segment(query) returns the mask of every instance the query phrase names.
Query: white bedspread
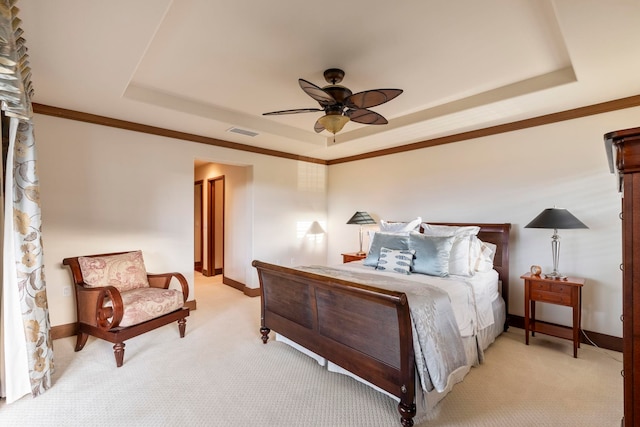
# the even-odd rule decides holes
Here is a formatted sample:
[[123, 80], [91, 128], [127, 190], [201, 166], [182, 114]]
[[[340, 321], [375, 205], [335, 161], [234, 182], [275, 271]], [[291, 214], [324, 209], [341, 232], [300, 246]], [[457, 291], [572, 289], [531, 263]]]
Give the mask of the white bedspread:
[[[439, 287], [417, 281], [404, 280], [404, 276], [392, 273], [376, 274], [369, 267], [362, 270], [341, 267], [313, 266], [296, 267], [298, 269], [390, 290], [402, 291], [407, 295], [412, 321], [415, 361], [422, 388], [426, 391], [436, 390], [441, 392], [447, 388], [450, 378], [458, 369], [468, 365], [456, 317], [450, 299], [450, 292], [456, 293], [456, 298], [465, 301], [475, 314], [474, 294], [469, 284], [463, 281], [449, 281], [450, 290], [446, 291]], [[476, 317], [472, 315], [469, 319], [468, 329], [475, 330], [476, 322], [471, 320]]]
[[451, 276], [443, 278], [421, 274], [401, 275], [397, 273], [379, 271], [372, 267], [364, 266], [361, 261], [332, 266], [338, 269], [356, 272], [372, 273], [378, 276], [404, 280], [431, 285], [443, 290], [449, 295], [457, 323], [462, 337], [475, 336], [478, 330], [482, 330], [494, 324], [494, 319], [492, 307], [492, 303], [498, 296], [498, 273], [494, 270], [478, 273], [471, 277]]

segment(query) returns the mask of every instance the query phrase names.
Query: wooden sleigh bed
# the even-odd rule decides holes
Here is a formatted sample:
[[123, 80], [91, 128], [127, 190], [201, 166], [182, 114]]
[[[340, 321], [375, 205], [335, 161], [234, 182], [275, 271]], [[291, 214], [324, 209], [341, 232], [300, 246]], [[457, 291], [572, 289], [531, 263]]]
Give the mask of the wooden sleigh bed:
[[[416, 377], [411, 318], [407, 296], [402, 292], [388, 290], [301, 270], [274, 265], [255, 260], [252, 264], [257, 270], [261, 287], [261, 329], [262, 341], [266, 344], [272, 330], [385, 391], [399, 399], [398, 408], [403, 426], [412, 426], [416, 410], [416, 387], [421, 387]], [[465, 226], [475, 225], [481, 227], [477, 237], [484, 242], [496, 244], [496, 252], [493, 264], [501, 283], [501, 294], [505, 304], [505, 311], [508, 317], [509, 255], [508, 249], [510, 224], [436, 223], [442, 225]], [[504, 331], [508, 327], [505, 320]]]

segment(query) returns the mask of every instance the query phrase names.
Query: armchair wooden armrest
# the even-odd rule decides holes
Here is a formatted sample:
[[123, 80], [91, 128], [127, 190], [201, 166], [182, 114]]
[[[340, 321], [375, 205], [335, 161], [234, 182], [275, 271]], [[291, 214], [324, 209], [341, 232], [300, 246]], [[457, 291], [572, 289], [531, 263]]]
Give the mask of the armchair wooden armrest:
[[[79, 322], [94, 326], [104, 330], [109, 330], [118, 327], [122, 319], [124, 312], [124, 306], [121, 294], [118, 289], [113, 286], [91, 288], [83, 286], [85, 284], [76, 284], [77, 312]], [[105, 302], [109, 300], [112, 302], [112, 306], [104, 306]]]

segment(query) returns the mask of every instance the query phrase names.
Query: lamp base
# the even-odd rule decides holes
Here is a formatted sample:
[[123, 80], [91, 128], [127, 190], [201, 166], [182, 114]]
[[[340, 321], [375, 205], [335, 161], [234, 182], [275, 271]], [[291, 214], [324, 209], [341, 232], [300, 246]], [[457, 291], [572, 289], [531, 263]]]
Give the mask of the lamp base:
[[363, 251], [359, 251], [355, 253], [357, 254], [355, 255], [362, 256], [366, 255], [366, 252]]
[[548, 274], [546, 274], [544, 275], [546, 279], [561, 280], [566, 280], [567, 278], [567, 276], [565, 276], [556, 271], [553, 272]]

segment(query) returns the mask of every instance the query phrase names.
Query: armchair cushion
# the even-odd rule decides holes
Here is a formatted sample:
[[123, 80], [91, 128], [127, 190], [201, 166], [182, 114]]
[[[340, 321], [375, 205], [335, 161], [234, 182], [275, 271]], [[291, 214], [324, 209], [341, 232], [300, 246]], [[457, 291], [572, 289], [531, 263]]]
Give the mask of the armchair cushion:
[[87, 287], [115, 286], [120, 292], [124, 292], [139, 288], [149, 287], [148, 278], [141, 251], [134, 251], [116, 255], [112, 255], [93, 257], [78, 257], [78, 260], [84, 282]]
[[[119, 325], [121, 327], [125, 327], [138, 324], [177, 310], [181, 308], [184, 304], [182, 292], [173, 289], [151, 288], [138, 288], [121, 293], [124, 309], [123, 317]], [[107, 301], [104, 306], [112, 306], [111, 301]]]

